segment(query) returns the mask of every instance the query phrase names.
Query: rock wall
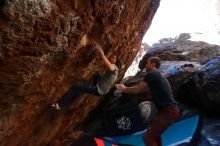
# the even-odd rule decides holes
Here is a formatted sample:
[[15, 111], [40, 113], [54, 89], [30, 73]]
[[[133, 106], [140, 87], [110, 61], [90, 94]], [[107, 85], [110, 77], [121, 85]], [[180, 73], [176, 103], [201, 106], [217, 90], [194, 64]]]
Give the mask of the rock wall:
[[116, 52], [121, 60], [123, 67], [120, 71], [119, 80], [123, 77], [124, 73], [138, 52], [143, 35], [147, 30], [159, 5], [159, 0], [115, 0], [111, 1], [105, 0], [28, 0], [2, 0], [0, 6], [0, 113], [1, 117], [0, 122], [0, 145], [51, 145], [67, 145], [72, 139], [72, 135], [77, 139], [79, 136], [75, 134], [71, 134], [71, 129], [75, 127], [85, 119], [89, 115], [90, 111], [100, 103], [103, 98], [94, 96], [85, 95], [78, 97], [68, 109], [58, 112], [51, 111], [49, 107], [50, 103], [55, 101], [59, 98], [69, 89], [71, 85], [79, 82], [90, 83], [92, 76], [95, 72], [100, 71], [103, 67], [93, 49], [95, 44], [101, 45], [106, 55], [108, 56]]

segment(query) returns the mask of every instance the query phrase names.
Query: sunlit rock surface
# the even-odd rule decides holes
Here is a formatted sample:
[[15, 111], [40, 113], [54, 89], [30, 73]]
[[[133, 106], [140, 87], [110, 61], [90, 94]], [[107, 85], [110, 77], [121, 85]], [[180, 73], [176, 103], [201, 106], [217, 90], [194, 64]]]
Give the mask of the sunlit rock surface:
[[143, 43], [142, 42], [141, 47], [138, 53], [133, 61], [131, 65], [126, 72], [124, 76], [124, 78], [128, 77], [129, 76], [134, 76], [139, 70], [140, 72], [139, 66], [138, 68], [139, 64], [140, 61], [146, 53], [150, 47], [147, 43]]
[[199, 41], [191, 41], [190, 38], [191, 38], [190, 34], [186, 33], [181, 34], [175, 38], [164, 38], [159, 41], [159, 43], [156, 43], [151, 46], [149, 50], [143, 58], [143, 65], [141, 60], [139, 67], [139, 68], [143, 68], [145, 60], [151, 56], [156, 56], [160, 57], [163, 61], [185, 61], [196, 62], [202, 65], [215, 58], [220, 55], [220, 46], [214, 44], [210, 44], [205, 42]]
[[120, 71], [119, 80], [123, 77], [124, 73], [136, 55], [140, 47], [141, 39], [149, 27], [156, 11], [159, 5], [159, 0], [116, 0], [112, 1], [102, 0], [67, 0], [63, 1], [57, 0], [1, 0], [0, 11], [0, 113], [1, 117], [0, 122], [0, 145], [48, 145], [67, 145], [82, 134], [81, 132], [73, 133], [71, 130], [84, 120], [88, 116], [90, 111], [100, 103], [103, 98], [99, 97], [85, 95], [77, 98], [69, 108], [60, 112], [54, 112], [49, 107], [50, 104], [58, 99], [69, 89], [71, 85], [79, 82], [90, 83], [91, 79], [95, 72], [100, 71], [103, 67], [93, 49], [96, 43], [102, 46], [107, 57], [116, 51], [124, 67]]

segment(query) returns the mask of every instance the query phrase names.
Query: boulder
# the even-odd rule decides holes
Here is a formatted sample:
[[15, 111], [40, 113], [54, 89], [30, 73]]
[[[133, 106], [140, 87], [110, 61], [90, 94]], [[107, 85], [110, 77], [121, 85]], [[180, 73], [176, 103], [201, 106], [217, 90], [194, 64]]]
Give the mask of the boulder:
[[206, 64], [209, 61], [215, 58], [220, 55], [220, 46], [212, 44], [209, 44], [205, 42], [199, 41], [191, 41], [190, 38], [191, 38], [190, 34], [186, 33], [181, 34], [175, 38], [164, 38], [160, 40], [159, 39], [159, 43], [156, 43], [151, 46], [149, 50], [144, 56], [140, 62], [139, 67], [140, 69], [144, 68], [145, 63], [148, 58], [152, 56], [156, 56], [160, 57], [163, 61], [181, 61], [196, 62], [202, 65]]
[[[219, 113], [220, 113], [220, 108], [219, 110], [220, 102], [220, 98], [219, 100], [220, 94], [220, 90], [219, 92], [220, 86], [220, 57], [210, 61], [200, 70], [196, 73], [194, 77], [190, 81], [185, 84], [192, 85], [195, 87], [191, 89], [188, 88], [189, 91], [190, 89], [194, 94], [190, 97], [194, 100], [197, 101], [196, 103], [203, 107], [208, 112], [212, 114]], [[186, 91], [184, 91], [186, 94], [191, 93]]]
[[[81, 123], [89, 116], [91, 111], [101, 103], [106, 98], [81, 94], [66, 110], [56, 113], [49, 108], [51, 103], [57, 101], [73, 84], [82, 83], [91, 83], [93, 75], [97, 72], [101, 71], [104, 67], [100, 59], [95, 53], [94, 47], [97, 43], [102, 47], [107, 57], [116, 52], [124, 67], [120, 71], [118, 81], [122, 78], [129, 65], [131, 64], [139, 49], [143, 36], [149, 27], [156, 11], [159, 5], [160, 0], [117, 0], [111, 1], [95, 0], [66, 0], [62, 1], [58, 0], [1, 0], [0, 3], [0, 105], [0, 145], [20, 145], [24, 146], [29, 145], [66, 145], [73, 140], [68, 137], [74, 128]], [[79, 136], [74, 137], [79, 139]]]

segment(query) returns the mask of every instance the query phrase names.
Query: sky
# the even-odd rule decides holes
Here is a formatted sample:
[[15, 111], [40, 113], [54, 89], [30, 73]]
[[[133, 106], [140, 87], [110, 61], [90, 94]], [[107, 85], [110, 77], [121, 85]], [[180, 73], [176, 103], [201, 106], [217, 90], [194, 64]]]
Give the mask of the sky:
[[220, 45], [220, 0], [161, 0], [160, 5], [154, 17], [151, 25], [149, 29], [145, 35], [142, 41], [147, 43], [150, 45], [157, 42], [162, 38], [169, 37], [173, 37], [177, 36], [181, 33], [191, 33], [192, 37], [192, 40], [198, 40], [207, 42], [212, 44], [216, 44]]
[[[161, 0], [160, 5], [154, 17], [151, 25], [144, 37], [142, 41], [144, 44], [144, 42], [151, 46], [153, 44], [157, 42], [163, 38], [171, 37], [173, 38], [177, 36], [181, 33], [190, 33], [192, 37], [191, 40], [196, 41], [203, 41], [211, 44], [215, 44], [220, 45], [220, 0]], [[134, 62], [127, 71], [125, 76], [133, 75], [137, 72], [138, 68], [138, 62]]]

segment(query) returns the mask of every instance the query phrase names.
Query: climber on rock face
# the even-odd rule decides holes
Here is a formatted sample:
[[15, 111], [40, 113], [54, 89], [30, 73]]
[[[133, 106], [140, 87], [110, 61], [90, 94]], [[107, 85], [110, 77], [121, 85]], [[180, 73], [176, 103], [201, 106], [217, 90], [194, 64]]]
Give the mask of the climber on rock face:
[[98, 55], [100, 56], [104, 63], [106, 67], [106, 71], [102, 73], [99, 73], [94, 76], [94, 80], [92, 85], [87, 85], [83, 84], [73, 85], [68, 92], [63, 95], [59, 100], [57, 103], [52, 104], [52, 108], [53, 107], [58, 110], [65, 107], [68, 104], [73, 100], [77, 92], [89, 93], [94, 95], [101, 96], [106, 95], [117, 78], [119, 69], [120, 67], [120, 63], [116, 56], [117, 55], [112, 55], [109, 60], [108, 60], [100, 46], [98, 46], [95, 48]]
[[161, 62], [160, 58], [156, 57], [150, 57], [147, 61], [145, 68], [146, 68], [147, 73], [144, 78], [138, 85], [131, 87], [126, 87], [125, 85], [121, 84], [116, 84], [116, 88], [122, 92], [127, 93], [138, 93], [148, 91], [150, 91], [152, 96], [152, 100], [155, 104], [158, 110], [158, 112], [154, 118], [154, 119], [150, 124], [150, 129], [145, 132], [144, 137], [144, 141], [145, 145], [150, 146], [160, 146], [162, 145], [160, 136], [168, 127], [170, 125], [178, 119], [179, 115], [179, 109], [177, 103], [174, 98], [171, 89], [170, 85], [167, 79], [160, 73], [158, 69], [160, 66]]

